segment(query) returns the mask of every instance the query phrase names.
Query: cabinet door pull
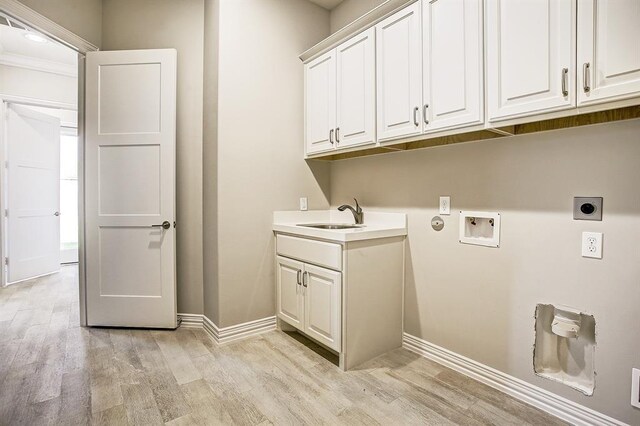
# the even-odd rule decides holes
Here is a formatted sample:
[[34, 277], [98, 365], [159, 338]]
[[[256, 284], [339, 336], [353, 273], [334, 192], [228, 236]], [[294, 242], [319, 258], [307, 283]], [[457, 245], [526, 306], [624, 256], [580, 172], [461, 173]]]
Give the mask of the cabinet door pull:
[[335, 129], [335, 133], [336, 143], [340, 143], [339, 134], [340, 129], [339, 127]]
[[428, 125], [429, 123], [429, 121], [427, 117], [427, 111], [429, 107], [429, 104], [425, 104], [423, 108], [423, 118], [425, 125]]
[[305, 288], [308, 286], [308, 273], [309, 272], [305, 271], [302, 276], [302, 283]]
[[334, 130], [335, 129], [331, 129], [329, 132], [329, 140], [332, 145], [334, 144], [333, 136]]
[[590, 62], [589, 64], [588, 62], [583, 64], [583, 91], [586, 93], [590, 91], [589, 76], [590, 78]]
[[417, 119], [417, 114], [419, 110], [419, 107], [415, 107], [413, 112], [414, 124], [417, 128], [419, 126], [418, 117]]
[[567, 87], [568, 68], [563, 68], [562, 71], [561, 76], [562, 92], [563, 96], [567, 97], [569, 93]]
[[301, 275], [302, 271], [300, 270], [298, 270], [297, 273], [297, 285], [300, 286], [302, 284], [301, 279]]

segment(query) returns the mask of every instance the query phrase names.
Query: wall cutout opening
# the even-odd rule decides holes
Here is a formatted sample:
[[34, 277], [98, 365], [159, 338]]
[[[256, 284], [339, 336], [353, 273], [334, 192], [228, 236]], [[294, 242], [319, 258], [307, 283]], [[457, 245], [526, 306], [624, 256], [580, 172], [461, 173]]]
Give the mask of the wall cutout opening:
[[494, 212], [460, 211], [460, 217], [459, 240], [461, 243], [493, 247], [499, 247], [500, 237], [500, 214]]
[[545, 304], [538, 304], [536, 308], [535, 325], [534, 370], [537, 375], [564, 384], [589, 396], [593, 395], [595, 387], [595, 320], [593, 316], [568, 307]]

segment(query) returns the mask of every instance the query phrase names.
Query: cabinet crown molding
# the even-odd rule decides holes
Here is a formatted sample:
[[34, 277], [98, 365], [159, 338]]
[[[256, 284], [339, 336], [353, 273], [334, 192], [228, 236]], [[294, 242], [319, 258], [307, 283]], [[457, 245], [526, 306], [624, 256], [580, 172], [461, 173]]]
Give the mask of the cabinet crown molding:
[[418, 0], [388, 0], [386, 1], [342, 28], [338, 30], [323, 40], [301, 54], [299, 57], [303, 63], [307, 63], [330, 50], [338, 45], [368, 28], [376, 24], [392, 14]]

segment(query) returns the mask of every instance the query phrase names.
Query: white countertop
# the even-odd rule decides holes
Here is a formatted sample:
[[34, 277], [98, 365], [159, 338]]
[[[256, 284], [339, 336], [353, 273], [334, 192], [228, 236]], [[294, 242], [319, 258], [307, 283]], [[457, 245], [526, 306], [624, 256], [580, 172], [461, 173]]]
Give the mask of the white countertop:
[[350, 211], [341, 212], [336, 210], [318, 210], [314, 211], [282, 211], [274, 212], [273, 231], [277, 233], [282, 233], [339, 242], [347, 242], [407, 235], [407, 224], [406, 213], [389, 213], [375, 212], [364, 210], [364, 220], [363, 227], [347, 229], [322, 229], [300, 226], [300, 224], [354, 224], [354, 218]]

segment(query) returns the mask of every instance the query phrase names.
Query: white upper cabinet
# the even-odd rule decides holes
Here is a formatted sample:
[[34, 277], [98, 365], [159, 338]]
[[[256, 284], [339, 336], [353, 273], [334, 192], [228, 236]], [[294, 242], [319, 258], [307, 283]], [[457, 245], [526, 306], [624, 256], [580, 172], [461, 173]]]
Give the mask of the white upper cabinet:
[[327, 151], [333, 149], [335, 140], [336, 106], [336, 58], [334, 49], [309, 63], [305, 67], [305, 128], [306, 154], [312, 154]]
[[421, 2], [416, 2], [387, 18], [376, 25], [376, 41], [377, 97], [377, 130], [378, 140], [384, 141], [418, 134], [422, 132], [422, 120], [421, 116], [422, 102], [422, 65]]
[[366, 144], [375, 142], [375, 28], [370, 29], [354, 37], [336, 48], [337, 64], [337, 126], [335, 132], [335, 139], [338, 148]]
[[441, 0], [434, 2], [422, 0], [423, 60], [423, 102], [422, 117], [425, 132], [447, 129], [482, 123], [484, 119], [483, 108], [483, 45], [482, 2], [475, 0]]
[[578, 80], [578, 104], [581, 105], [613, 101], [640, 95], [640, 0], [580, 0], [578, 4]]
[[486, 0], [486, 7], [487, 100], [489, 121], [503, 120], [571, 108], [575, 106], [576, 95], [575, 90], [575, 63], [576, 5], [575, 0]]

